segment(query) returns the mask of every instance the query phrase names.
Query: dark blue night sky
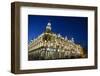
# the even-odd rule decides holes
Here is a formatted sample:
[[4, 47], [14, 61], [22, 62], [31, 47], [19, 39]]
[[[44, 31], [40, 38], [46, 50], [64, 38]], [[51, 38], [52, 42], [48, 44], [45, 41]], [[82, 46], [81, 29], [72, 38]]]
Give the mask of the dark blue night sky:
[[48, 22], [50, 21], [51, 22], [52, 32], [57, 33], [55, 34], [59, 34], [60, 33], [63, 37], [67, 36], [69, 40], [70, 39], [73, 37], [75, 41], [75, 43], [77, 43], [84, 47], [85, 48], [87, 48], [87, 43], [88, 39], [87, 41], [88, 37], [87, 39], [88, 35], [88, 29], [87, 31], [88, 27], [88, 18], [86, 17], [78, 17], [62, 16], [51, 16], [35, 15], [28, 15], [28, 42], [33, 39], [40, 35], [40, 34], [44, 32]]

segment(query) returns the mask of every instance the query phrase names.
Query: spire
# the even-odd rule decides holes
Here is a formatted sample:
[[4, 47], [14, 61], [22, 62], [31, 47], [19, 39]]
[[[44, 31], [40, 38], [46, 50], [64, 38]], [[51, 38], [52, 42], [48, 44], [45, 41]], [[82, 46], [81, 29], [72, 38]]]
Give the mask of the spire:
[[60, 33], [59, 32], [58, 37], [61, 37]]
[[51, 31], [51, 23], [50, 20], [47, 24], [46, 29], [47, 33], [49, 31]]
[[68, 40], [67, 36], [65, 36], [65, 40]]

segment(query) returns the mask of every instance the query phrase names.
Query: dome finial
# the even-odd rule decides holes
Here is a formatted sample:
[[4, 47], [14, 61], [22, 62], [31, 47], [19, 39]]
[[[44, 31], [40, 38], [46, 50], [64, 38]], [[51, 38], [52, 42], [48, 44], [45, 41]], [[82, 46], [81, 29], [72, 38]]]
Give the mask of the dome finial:
[[50, 26], [51, 26], [51, 21], [49, 20], [47, 25]]
[[51, 31], [51, 23], [49, 19], [49, 23], [48, 21], [46, 28], [46, 31]]

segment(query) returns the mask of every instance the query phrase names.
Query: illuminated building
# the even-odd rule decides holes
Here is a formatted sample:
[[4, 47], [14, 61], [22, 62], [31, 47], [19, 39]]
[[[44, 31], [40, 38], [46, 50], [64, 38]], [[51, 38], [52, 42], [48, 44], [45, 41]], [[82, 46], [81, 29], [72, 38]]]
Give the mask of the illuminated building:
[[45, 32], [44, 32], [35, 39], [33, 41], [32, 39], [28, 46], [28, 59], [31, 60], [47, 60], [62, 59], [66, 59], [79, 58], [83, 58], [85, 57], [83, 48], [80, 46], [82, 45], [76, 44], [75, 45], [74, 38], [70, 39], [72, 40], [68, 40], [67, 36], [65, 37], [63, 37], [59, 34], [54, 33], [50, 30], [52, 30], [51, 25], [51, 24], [49, 21], [48, 24], [47, 24]]

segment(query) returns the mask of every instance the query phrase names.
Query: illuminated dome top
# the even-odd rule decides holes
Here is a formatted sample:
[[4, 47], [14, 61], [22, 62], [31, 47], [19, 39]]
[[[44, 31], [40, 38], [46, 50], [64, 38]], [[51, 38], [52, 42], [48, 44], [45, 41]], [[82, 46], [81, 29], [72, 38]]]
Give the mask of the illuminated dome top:
[[49, 21], [46, 27], [46, 31], [48, 31], [46, 32], [51, 31], [51, 23]]

